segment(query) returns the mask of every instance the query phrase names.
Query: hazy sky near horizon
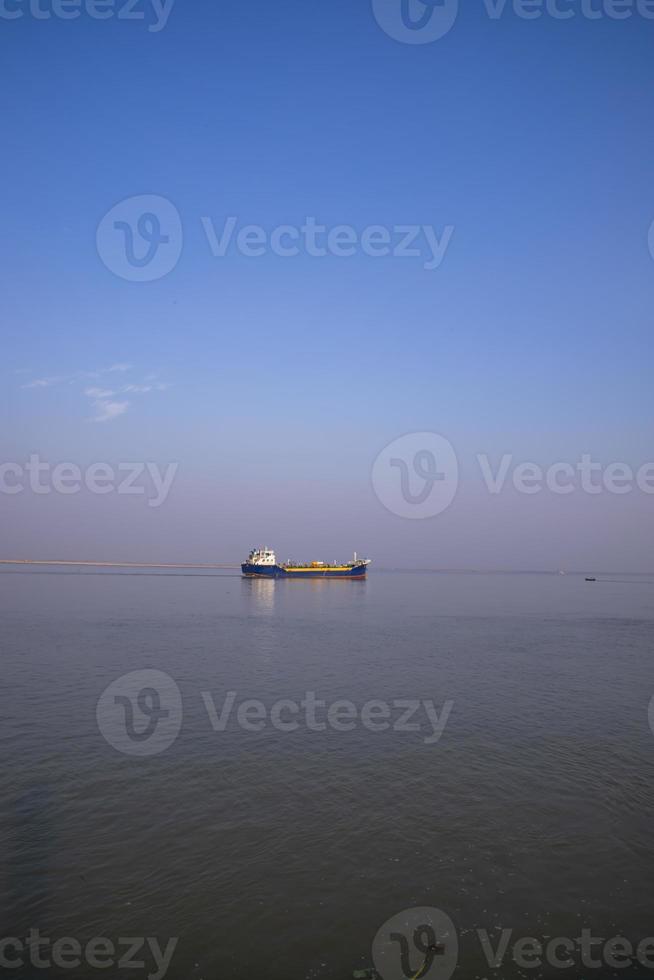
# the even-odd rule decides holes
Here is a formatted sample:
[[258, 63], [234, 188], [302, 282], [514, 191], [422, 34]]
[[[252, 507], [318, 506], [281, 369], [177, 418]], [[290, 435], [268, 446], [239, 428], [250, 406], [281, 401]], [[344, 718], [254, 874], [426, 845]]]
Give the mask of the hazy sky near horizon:
[[[96, 20], [83, 0], [78, 19], [36, 17], [27, 2], [5, 0], [0, 28], [4, 80], [0, 102], [4, 122], [2, 263], [4, 272], [1, 461], [5, 485], [14, 489], [31, 454], [50, 464], [152, 463], [178, 466], [169, 492], [159, 507], [134, 493], [36, 493], [24, 477], [22, 491], [0, 493], [3, 533], [0, 557], [239, 561], [254, 544], [273, 545], [281, 557], [340, 558], [355, 549], [386, 565], [651, 571], [653, 495], [637, 487], [635, 473], [654, 458], [652, 360], [654, 173], [654, 22], [635, 9], [624, 19], [583, 14], [581, 0], [560, 2], [574, 17], [523, 19], [508, 3], [496, 18], [483, 2], [462, 5], [450, 32], [430, 43], [404, 43], [384, 30], [379, 11], [395, 17], [402, 0], [226, 3], [175, 1], [160, 31], [152, 3], [138, 0], [144, 20], [110, 17]], [[381, 486], [372, 465], [387, 445], [408, 433], [441, 433], [459, 459], [456, 491], [448, 508], [422, 519], [416, 510], [430, 461], [415, 442], [400, 444]], [[516, 464], [577, 464], [587, 453], [604, 468], [623, 461], [635, 472], [631, 492], [602, 490], [589, 494], [575, 471], [570, 492], [520, 492], [512, 481]], [[328, 229], [349, 225], [356, 238], [352, 255], [316, 254], [301, 230], [308, 217]], [[247, 225], [262, 226], [267, 237], [284, 225], [283, 255], [266, 240], [262, 255], [243, 254], [235, 239]], [[412, 225], [417, 255], [368, 255], [360, 240], [373, 225], [393, 250]], [[172, 254], [170, 271], [146, 282], [148, 240], [168, 236], [153, 262]], [[494, 473], [508, 456], [506, 484], [490, 493], [478, 455], [486, 455]], [[224, 255], [213, 254], [230, 216], [235, 230]], [[429, 11], [419, 0], [410, 0], [412, 17]], [[401, 497], [400, 481], [408, 473], [410, 493]]]

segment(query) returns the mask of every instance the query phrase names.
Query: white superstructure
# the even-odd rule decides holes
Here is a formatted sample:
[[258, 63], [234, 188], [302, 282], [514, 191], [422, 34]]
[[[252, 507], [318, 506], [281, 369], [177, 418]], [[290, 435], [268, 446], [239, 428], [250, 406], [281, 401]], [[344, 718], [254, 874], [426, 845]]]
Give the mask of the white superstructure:
[[251, 564], [271, 566], [276, 564], [276, 557], [274, 551], [266, 548], [261, 549], [253, 549], [248, 556], [247, 562]]

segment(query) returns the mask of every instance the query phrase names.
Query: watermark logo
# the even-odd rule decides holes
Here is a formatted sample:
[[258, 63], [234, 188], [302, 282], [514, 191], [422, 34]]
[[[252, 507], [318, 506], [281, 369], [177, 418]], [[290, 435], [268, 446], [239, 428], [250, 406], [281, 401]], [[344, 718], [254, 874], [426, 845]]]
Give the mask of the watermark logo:
[[447, 914], [436, 908], [420, 907], [402, 911], [387, 921], [378, 931], [373, 942], [372, 953], [375, 969], [383, 980], [449, 980], [457, 966], [458, 958], [458, 935], [453, 922]]
[[409, 44], [424, 44], [431, 43], [445, 36], [453, 27], [457, 18], [459, 6], [458, 0], [372, 0], [372, 8], [376, 21], [388, 36], [397, 41]]
[[371, 476], [374, 492], [386, 509], [397, 516], [412, 519], [424, 519], [434, 517], [447, 509], [454, 499], [458, 485], [458, 460], [452, 444], [441, 435], [431, 432], [409, 433], [397, 439], [383, 449], [374, 462]]
[[[442, 513], [453, 501], [459, 486], [458, 458], [453, 445], [442, 436], [430, 431], [408, 434], [392, 442], [377, 456], [372, 468], [372, 486], [377, 497], [387, 510], [399, 517], [411, 519], [426, 519]], [[580, 492], [593, 496], [604, 493], [623, 495], [637, 492], [654, 496], [654, 461], [646, 461], [636, 468], [621, 460], [604, 464], [594, 459], [590, 453], [582, 453], [576, 461], [557, 461], [546, 467], [532, 461], [521, 461], [508, 452], [497, 459], [485, 453], [477, 453], [474, 459], [483, 488], [491, 497], [509, 491], [529, 496], [547, 492], [561, 497]]]
[[175, 206], [165, 198], [157, 195], [140, 195], [123, 200], [114, 206], [102, 219], [96, 232], [96, 244], [98, 253], [105, 266], [116, 275], [126, 280], [136, 282], [149, 282], [163, 278], [175, 268], [180, 257], [183, 243], [183, 233], [180, 215]]
[[[450, 247], [455, 230], [454, 224], [445, 224], [440, 228], [432, 224], [372, 224], [359, 228], [349, 224], [329, 225], [308, 214], [300, 224], [286, 223], [267, 228], [259, 224], [245, 223], [232, 214], [219, 221], [206, 214], [198, 217], [202, 235], [213, 259], [222, 259], [238, 254], [250, 260], [272, 255], [282, 259], [304, 257], [320, 259], [347, 259], [355, 257], [374, 259], [408, 259], [420, 262], [424, 270], [432, 272], [440, 268]], [[164, 277], [176, 266], [181, 254], [183, 243], [182, 221], [177, 208], [167, 199], [153, 195], [143, 195], [126, 199], [113, 207], [102, 219], [97, 230], [96, 241], [98, 254], [106, 267], [119, 277], [132, 282], [149, 282]]]
[[99, 729], [106, 741], [123, 754], [134, 756], [150, 756], [163, 752], [175, 741], [181, 728], [183, 714], [181, 694], [176, 682], [164, 672], [152, 669], [131, 672], [122, 676], [108, 686], [99, 698], [96, 709], [96, 716]]
[[[581, 18], [592, 22], [605, 19], [623, 21], [638, 16], [647, 21], [654, 21], [654, 0], [483, 0], [481, 8], [490, 21], [497, 21], [512, 15], [524, 21], [537, 21], [543, 18], [559, 21], [568, 21]], [[376, 21], [385, 33], [397, 41], [408, 44], [424, 44], [433, 42], [445, 36], [455, 24], [458, 13], [458, 0], [372, 0], [372, 8]]]
[[[418, 737], [425, 746], [434, 746], [441, 740], [454, 706], [454, 701], [450, 699], [439, 705], [432, 699], [396, 698], [392, 700], [372, 699], [360, 705], [347, 698], [332, 700], [318, 697], [314, 691], [307, 691], [299, 698], [285, 697], [268, 704], [257, 698], [239, 696], [237, 691], [232, 690], [217, 698], [211, 691], [201, 691], [200, 695], [211, 731], [220, 734], [237, 728], [249, 733], [259, 733], [269, 729], [285, 734], [304, 733], [348, 733], [361, 728], [375, 734], [398, 734]], [[98, 726], [105, 740], [120, 752], [130, 755], [145, 756], [161, 753], [175, 741], [182, 724], [182, 703], [179, 688], [170, 676], [158, 670], [140, 670], [123, 675], [107, 687], [100, 697], [96, 709]]]
[[654, 220], [650, 226], [648, 236], [648, 242], [650, 254], [654, 261]]
[[[545, 969], [548, 977], [556, 970], [566, 971], [575, 970], [576, 977], [607, 967], [613, 970], [642, 967], [650, 970], [654, 969], [654, 937], [647, 936], [639, 940], [617, 935], [608, 938], [596, 935], [590, 927], [582, 927], [578, 934], [543, 936], [526, 935], [511, 927], [503, 928], [497, 922], [491, 930], [480, 928], [462, 930], [468, 954], [472, 954], [483, 965], [479, 972], [502, 980], [517, 971], [540, 972]], [[403, 911], [386, 922], [376, 935], [372, 950], [375, 969], [383, 980], [449, 980], [458, 964], [459, 940], [454, 924], [447, 914], [436, 908], [416, 908]]]

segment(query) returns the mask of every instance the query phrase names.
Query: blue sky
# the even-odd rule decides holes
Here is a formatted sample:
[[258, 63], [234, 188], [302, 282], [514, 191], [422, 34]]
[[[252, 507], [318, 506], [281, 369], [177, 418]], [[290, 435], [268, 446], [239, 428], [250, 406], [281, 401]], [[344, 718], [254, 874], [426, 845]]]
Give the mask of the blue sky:
[[[600, 460], [638, 465], [653, 458], [651, 369], [654, 268], [647, 233], [654, 218], [653, 19], [586, 19], [572, 1], [575, 18], [524, 20], [509, 7], [493, 20], [482, 2], [464, 6], [449, 34], [430, 44], [402, 44], [381, 30], [369, 2], [219, 4], [176, 0], [164, 29], [149, 32], [150, 6], [145, 20], [36, 19], [25, 4], [22, 18], [0, 20], [4, 83], [0, 97], [5, 132], [2, 261], [4, 267], [2, 458], [20, 463], [32, 453], [85, 467], [94, 461], [153, 460], [180, 465], [166, 506], [150, 509], [138, 497], [0, 495], [9, 553], [38, 557], [237, 561], [258, 540], [297, 553], [366, 551], [386, 564], [535, 568], [652, 569], [647, 539], [654, 495], [491, 496], [480, 482], [475, 453], [549, 463], [591, 452]], [[212, 256], [201, 219], [222, 227], [228, 215], [268, 230], [314, 218], [327, 227], [415, 225], [455, 229], [440, 266], [426, 271], [421, 257], [241, 255]], [[414, 430], [441, 432], [457, 448], [460, 490], [448, 511], [428, 520], [405, 520], [382, 507], [369, 480], [374, 457], [391, 441]], [[128, 281], [108, 269], [96, 247], [97, 226], [115, 204], [139, 195], [161, 195], [179, 212], [184, 235], [179, 260], [168, 274], [152, 282]], [[98, 401], [122, 406], [102, 421]], [[103, 399], [84, 393], [91, 389], [113, 392]]]

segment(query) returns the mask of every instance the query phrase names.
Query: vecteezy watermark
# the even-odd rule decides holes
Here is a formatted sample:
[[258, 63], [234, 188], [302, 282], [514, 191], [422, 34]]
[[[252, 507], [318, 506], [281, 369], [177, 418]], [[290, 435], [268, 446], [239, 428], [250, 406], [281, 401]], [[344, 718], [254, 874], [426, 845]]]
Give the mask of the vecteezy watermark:
[[456, 21], [459, 7], [459, 0], [372, 0], [372, 7], [375, 18], [386, 34], [395, 40], [409, 44], [422, 44], [434, 42], [449, 33]]
[[433, 700], [419, 699], [370, 700], [359, 706], [349, 699], [341, 699], [328, 703], [326, 699], [317, 698], [315, 692], [309, 690], [300, 701], [288, 698], [281, 699], [268, 706], [259, 699], [242, 699], [233, 713], [238, 696], [236, 691], [228, 691], [219, 711], [211, 692], [202, 692], [202, 698], [214, 732], [226, 731], [231, 719], [244, 731], [259, 732], [270, 726], [279, 732], [290, 733], [303, 729], [312, 732], [349, 732], [361, 727], [371, 732], [421, 733], [424, 721], [426, 733], [422, 739], [425, 745], [435, 745], [440, 739], [453, 707], [454, 701], [446, 701], [441, 709], [437, 708]]
[[250, 224], [238, 228], [238, 218], [231, 216], [226, 219], [219, 236], [213, 220], [204, 216], [201, 220], [213, 257], [224, 258], [231, 248], [244, 256], [258, 258], [269, 252], [279, 257], [291, 258], [303, 255], [318, 258], [330, 256], [340, 258], [352, 257], [359, 253], [371, 258], [422, 258], [423, 269], [432, 271], [440, 267], [453, 235], [455, 226], [447, 225], [440, 236], [434, 226], [410, 224], [386, 226], [379, 224], [367, 226], [360, 231], [350, 224], [340, 224], [329, 227], [319, 223], [315, 217], [307, 216], [302, 225], [282, 224], [268, 232], [263, 226]]
[[[483, 0], [483, 7], [489, 19], [497, 21], [510, 13], [523, 20], [538, 20], [544, 17], [565, 22], [579, 17], [592, 21], [603, 19], [624, 20], [637, 15], [646, 20], [654, 20], [654, 0]], [[415, 44], [431, 43], [445, 36], [453, 27], [457, 18], [459, 5], [457, 0], [372, 0], [372, 8], [376, 21], [388, 36], [402, 43]]]
[[103, 936], [97, 936], [83, 942], [73, 937], [62, 937], [54, 939], [42, 936], [39, 929], [31, 928], [26, 937], [10, 936], [0, 938], [0, 969], [17, 970], [27, 966], [40, 970], [58, 969], [67, 971], [90, 967], [94, 969], [147, 970], [147, 980], [163, 980], [168, 970], [178, 942], [178, 937], [170, 938], [163, 949], [156, 937], [120, 937], [115, 941]]
[[458, 460], [452, 444], [441, 435], [431, 432], [418, 432], [405, 435], [393, 441], [380, 452], [373, 465], [371, 477], [374, 490], [381, 503], [391, 512], [399, 516], [411, 519], [423, 519], [433, 517], [447, 509], [454, 499], [458, 485]]
[[[426, 519], [442, 513], [454, 501], [459, 483], [458, 457], [453, 446], [444, 436], [431, 432], [419, 432], [405, 435], [393, 441], [380, 452], [373, 463], [371, 477], [374, 492], [386, 509], [398, 516], [411, 519]], [[636, 469], [624, 462], [612, 462], [605, 465], [593, 459], [591, 454], [583, 453], [576, 462], [558, 461], [545, 467], [533, 462], [516, 461], [512, 454], [503, 454], [496, 463], [486, 454], [477, 454], [475, 460], [484, 487], [489, 494], [498, 495], [510, 487], [516, 492], [525, 495], [532, 495], [547, 491], [556, 495], [568, 495], [579, 491], [593, 496], [604, 492], [621, 496], [636, 491], [649, 495], [654, 495], [654, 462], [645, 462]]]
[[420, 907], [405, 910], [392, 917], [378, 931], [373, 941], [372, 954], [375, 968], [382, 980], [449, 980], [458, 963], [458, 937], [456, 929], [450, 917], [437, 908]]
[[538, 937], [527, 935], [515, 935], [515, 929], [496, 927], [501, 933], [492, 939], [487, 930], [478, 928], [475, 932], [488, 966], [491, 970], [502, 970], [509, 958], [521, 969], [538, 970], [546, 966], [554, 969], [569, 970], [576, 967], [592, 970], [607, 966], [613, 970], [638, 965], [654, 970], [654, 937], [647, 937], [634, 944], [622, 935], [608, 938], [594, 936], [591, 928], [582, 928], [576, 937], [557, 936], [553, 937]]
[[[593, 935], [593, 930], [586, 927], [580, 929], [578, 935], [546, 937], [521, 934], [512, 928], [493, 927], [493, 936], [485, 929], [466, 930], [467, 953], [480, 957], [480, 973], [493, 973], [503, 980], [512, 962], [521, 970], [537, 971], [548, 967], [555, 970], [595, 970], [605, 966], [614, 969], [639, 966], [654, 970], [654, 935], [633, 942], [621, 935], [606, 938]], [[463, 947], [452, 919], [442, 910], [435, 908], [415, 908], [406, 910], [389, 919], [379, 930], [373, 942], [372, 951], [374, 966], [382, 980], [449, 980], [457, 966]]]
[[0, 0], [0, 19], [15, 20], [27, 16], [40, 21], [53, 19], [74, 20], [83, 15], [96, 20], [105, 20], [113, 18], [123, 21], [147, 22], [147, 30], [153, 33], [161, 31], [167, 24], [175, 0]]
[[[329, 702], [308, 690], [301, 699], [283, 698], [269, 704], [254, 698], [239, 699], [238, 692], [230, 690], [219, 700], [210, 691], [201, 691], [201, 696], [212, 731], [220, 733], [236, 727], [247, 732], [260, 732], [269, 727], [280, 733], [308, 732], [350, 732], [360, 727], [374, 733], [423, 733], [422, 742], [431, 746], [440, 741], [454, 704], [450, 699], [438, 708], [433, 700], [398, 698], [391, 701], [372, 699], [359, 706], [347, 698]], [[147, 756], [161, 753], [175, 741], [182, 725], [182, 699], [177, 683], [168, 675], [156, 669], [130, 672], [112, 682], [100, 696], [96, 711], [98, 727], [107, 742], [123, 754]]]
[[[236, 216], [228, 216], [220, 225], [208, 216], [201, 216], [200, 225], [212, 257], [221, 259], [235, 253], [248, 258], [259, 258], [269, 253], [283, 259], [304, 256], [315, 258], [333, 257], [341, 259], [361, 255], [371, 258], [419, 259], [426, 271], [439, 269], [449, 247], [454, 231], [454, 225], [446, 225], [440, 233], [433, 225], [418, 224], [368, 225], [360, 230], [349, 224], [328, 226], [308, 215], [300, 225], [282, 224], [269, 229], [257, 224], [241, 224]], [[183, 238], [181, 217], [175, 206], [165, 198], [152, 195], [143, 195], [127, 199], [115, 205], [100, 221], [96, 235], [97, 251], [104, 264], [115, 274], [128, 281], [147, 282], [161, 279], [175, 268], [182, 252]]]
[[152, 669], [132, 671], [116, 679], [101, 694], [96, 707], [96, 718], [99, 729], [106, 741], [123, 754], [137, 756], [149, 756], [161, 753], [175, 741], [181, 729], [183, 714], [181, 693], [175, 681], [164, 672]]
[[654, 462], [645, 462], [636, 471], [626, 462], [612, 462], [606, 465], [594, 460], [591, 454], [583, 453], [576, 462], [555, 462], [545, 468], [534, 462], [515, 463], [513, 454], [504, 454], [495, 468], [488, 454], [478, 454], [476, 458], [487, 490], [496, 495], [502, 492], [506, 485], [509, 472], [511, 473], [511, 484], [518, 493], [530, 495], [537, 494], [546, 489], [555, 495], [567, 495], [579, 490], [592, 496], [605, 492], [616, 495], [628, 494], [636, 489], [645, 494], [654, 494]]
[[118, 203], [101, 219], [96, 232], [96, 243], [98, 254], [107, 268], [121, 278], [135, 282], [147, 282], [161, 279], [174, 269], [181, 254], [183, 243], [183, 233], [180, 215], [175, 206], [165, 198], [157, 195], [141, 195], [126, 199]]
[[65, 495], [78, 494], [83, 488], [92, 494], [101, 495], [109, 494], [145, 496], [149, 507], [155, 508], [161, 506], [167, 499], [178, 469], [178, 463], [170, 463], [164, 468], [153, 462], [122, 462], [115, 466], [102, 462], [93, 463], [83, 470], [76, 463], [64, 462], [54, 464], [41, 460], [38, 454], [32, 454], [27, 461], [22, 463], [9, 461], [0, 462], [0, 494], [15, 495], [25, 491], [40, 495], [55, 493]]

